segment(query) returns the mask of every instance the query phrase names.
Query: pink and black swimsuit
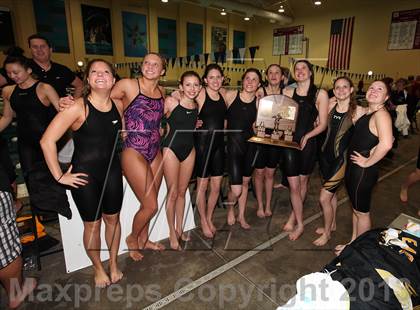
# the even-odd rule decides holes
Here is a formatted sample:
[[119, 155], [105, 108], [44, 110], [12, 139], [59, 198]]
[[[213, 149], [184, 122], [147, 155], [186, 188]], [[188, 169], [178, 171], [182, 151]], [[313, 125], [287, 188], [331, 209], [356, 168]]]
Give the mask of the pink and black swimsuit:
[[141, 93], [140, 83], [138, 80], [139, 93], [124, 111], [125, 127], [127, 134], [124, 144], [124, 148], [132, 148], [139, 153], [150, 163], [155, 159], [160, 147], [160, 135], [159, 131], [161, 119], [164, 111], [164, 99], [163, 95], [159, 98], [151, 98]]

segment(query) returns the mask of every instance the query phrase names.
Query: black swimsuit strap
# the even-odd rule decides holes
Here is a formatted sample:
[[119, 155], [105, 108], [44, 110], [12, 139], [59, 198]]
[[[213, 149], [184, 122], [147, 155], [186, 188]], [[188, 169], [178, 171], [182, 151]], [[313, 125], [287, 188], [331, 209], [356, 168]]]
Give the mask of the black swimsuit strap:
[[206, 97], [210, 98], [212, 101], [220, 101], [220, 99], [223, 99], [224, 100], [222, 95], [221, 95], [220, 91], [217, 91], [218, 95], [219, 95], [219, 99], [215, 100], [211, 98], [207, 91], [207, 88], [205, 88], [205, 91]]
[[142, 94], [141, 90], [141, 86], [140, 81], [137, 77], [137, 80], [139, 89], [139, 93], [137, 97], [136, 95], [137, 98], [139, 95], [142, 95], [152, 99], [158, 100], [164, 98], [164, 96], [159, 86], [157, 87], [159, 92], [161, 96], [160, 98], [156, 98], [150, 97], [144, 94]]
[[138, 83], [139, 94], [141, 94], [141, 88], [140, 81], [137, 77], [136, 79]]
[[34, 89], [32, 88], [36, 88], [36, 86], [41, 82], [38, 80], [37, 79], [34, 83], [34, 84], [27, 88], [22, 88], [17, 85], [15, 87], [13, 91], [17, 90], [26, 91]]
[[158, 89], [161, 95], [161, 98], [164, 98], [164, 96], [162, 92], [161, 91], [160, 87], [158, 85]]

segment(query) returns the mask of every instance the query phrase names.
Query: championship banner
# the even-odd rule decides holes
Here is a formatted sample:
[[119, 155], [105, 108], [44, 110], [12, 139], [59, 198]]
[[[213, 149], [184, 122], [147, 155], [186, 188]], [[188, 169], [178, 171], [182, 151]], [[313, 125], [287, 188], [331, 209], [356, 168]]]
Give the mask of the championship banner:
[[388, 43], [388, 50], [418, 49], [420, 49], [420, 9], [413, 9], [415, 10], [398, 11], [392, 13], [392, 17], [389, 36]]
[[273, 55], [276, 56], [283, 55], [302, 54], [303, 50], [303, 41], [304, 25], [299, 25], [301, 26], [297, 26], [285, 28], [278, 28], [273, 30]]

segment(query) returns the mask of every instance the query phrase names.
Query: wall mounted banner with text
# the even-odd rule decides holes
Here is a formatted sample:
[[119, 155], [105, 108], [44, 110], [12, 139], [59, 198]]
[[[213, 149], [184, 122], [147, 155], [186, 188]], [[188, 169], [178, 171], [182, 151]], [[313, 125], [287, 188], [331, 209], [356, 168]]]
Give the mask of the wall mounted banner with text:
[[285, 55], [302, 54], [303, 48], [303, 41], [304, 25], [299, 26], [284, 28], [278, 28], [273, 30], [273, 56]]
[[413, 9], [415, 10], [410, 10], [394, 12], [392, 13], [392, 17], [389, 36], [388, 43], [388, 50], [416, 49], [420, 49], [420, 9]]

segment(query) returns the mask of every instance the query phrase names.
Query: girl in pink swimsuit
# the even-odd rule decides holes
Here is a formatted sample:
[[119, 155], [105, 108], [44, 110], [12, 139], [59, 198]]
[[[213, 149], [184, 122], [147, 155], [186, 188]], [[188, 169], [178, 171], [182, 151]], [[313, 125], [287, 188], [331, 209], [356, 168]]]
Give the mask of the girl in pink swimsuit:
[[161, 98], [151, 98], [141, 93], [140, 81], [137, 79], [139, 92], [135, 98], [125, 110], [124, 113], [125, 123], [127, 134], [124, 144], [124, 148], [132, 148], [142, 155], [149, 163], [153, 162], [159, 150], [160, 140], [160, 135], [159, 130], [164, 108], [164, 97], [161, 93]]
[[161, 168], [162, 156], [159, 150], [160, 138], [159, 131], [161, 118], [163, 114], [164, 101], [163, 88], [158, 85], [159, 79], [165, 72], [166, 61], [158, 54], [149, 52], [144, 58], [141, 68], [142, 76], [137, 79], [123, 79], [116, 83], [112, 91], [111, 98], [122, 100], [124, 108], [124, 115], [126, 132], [123, 151], [121, 155], [121, 163], [124, 174], [128, 182], [140, 203], [141, 207], [134, 216], [131, 234], [127, 237], [126, 241], [131, 258], [136, 261], [141, 260], [144, 256], [140, 253], [140, 249], [164, 250], [163, 245], [151, 242], [148, 237], [149, 223], [158, 209], [157, 198], [163, 172]]

